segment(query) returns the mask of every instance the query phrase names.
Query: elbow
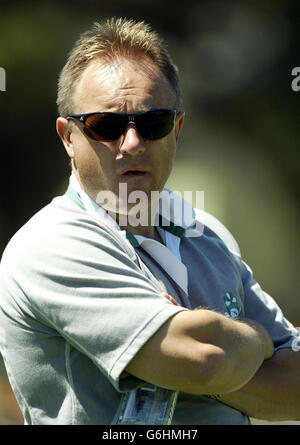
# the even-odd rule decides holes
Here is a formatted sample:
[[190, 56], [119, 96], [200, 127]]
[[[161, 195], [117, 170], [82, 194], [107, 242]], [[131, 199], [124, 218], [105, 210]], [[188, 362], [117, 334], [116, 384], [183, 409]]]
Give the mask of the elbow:
[[220, 347], [207, 344], [205, 354], [202, 355], [200, 362], [197, 367], [196, 381], [194, 383], [198, 394], [223, 394], [232, 392], [237, 390], [244, 386], [252, 377], [252, 373], [243, 371], [240, 363], [236, 362], [235, 358], [228, 354]]
[[228, 367], [226, 354], [222, 348], [210, 345], [204, 345], [202, 344], [200, 348], [198, 359], [193, 364], [192, 370], [185, 382], [185, 387], [183, 391], [196, 394], [215, 394], [233, 391], [235, 387], [228, 373]]
[[224, 350], [221, 348], [214, 346], [211, 350], [207, 355], [203, 367], [203, 374], [202, 378], [205, 385], [205, 394], [217, 394], [229, 392], [233, 391], [235, 389], [236, 385], [230, 371], [230, 367], [228, 362], [228, 358]]
[[209, 352], [205, 354], [201, 367], [199, 367], [199, 372], [198, 379], [199, 387], [202, 387], [203, 391], [201, 394], [223, 394], [233, 392], [240, 389], [249, 382], [257, 370], [257, 366], [253, 366], [247, 362], [242, 363], [236, 356], [226, 352], [225, 350], [217, 346], [211, 346]]

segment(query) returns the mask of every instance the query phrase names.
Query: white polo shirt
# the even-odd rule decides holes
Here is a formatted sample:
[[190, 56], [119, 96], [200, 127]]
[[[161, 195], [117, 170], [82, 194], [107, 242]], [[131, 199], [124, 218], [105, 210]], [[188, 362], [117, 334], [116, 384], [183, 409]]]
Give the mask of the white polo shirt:
[[196, 229], [200, 236], [189, 236], [191, 228], [178, 226], [174, 221], [158, 229], [166, 244], [128, 234], [107, 217], [81, 189], [73, 178], [65, 195], [56, 198], [22, 227], [10, 241], [3, 255], [0, 268], [0, 305], [1, 347], [11, 385], [24, 415], [27, 424], [188, 424], [248, 424], [248, 418], [238, 411], [208, 397], [175, 392], [149, 385], [130, 375], [124, 369], [149, 338], [172, 316], [185, 308], [173, 305], [161, 293], [166, 290], [184, 306], [193, 309], [201, 305], [233, 317], [240, 314], [256, 320], [266, 327], [272, 336], [276, 349], [290, 347], [298, 332], [285, 318], [274, 300], [262, 290], [253, 278], [251, 270], [241, 259], [236, 242], [220, 222], [204, 212], [195, 212]]

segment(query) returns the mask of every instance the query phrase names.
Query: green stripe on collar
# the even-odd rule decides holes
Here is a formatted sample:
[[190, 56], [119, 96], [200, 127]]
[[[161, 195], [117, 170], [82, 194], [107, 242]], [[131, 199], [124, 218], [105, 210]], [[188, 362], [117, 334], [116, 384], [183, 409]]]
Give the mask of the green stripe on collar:
[[170, 225], [168, 226], [160, 226], [160, 227], [169, 232], [180, 238], [182, 238], [185, 234], [185, 230], [184, 228], [180, 226], [176, 226], [173, 222], [169, 221]]
[[69, 186], [65, 194], [67, 196], [75, 203], [84, 210], [86, 210], [84, 206], [81, 198], [79, 194], [69, 185]]
[[[132, 233], [126, 231], [126, 237], [127, 239], [134, 248], [137, 247], [139, 247], [139, 243], [135, 237]], [[124, 228], [123, 230], [125, 230]]]
[[159, 227], [171, 233], [180, 238], [181, 238], [185, 235], [185, 231], [187, 231], [182, 227], [180, 226], [176, 226], [172, 221], [167, 220], [165, 224], [163, 224], [163, 219], [161, 215], [159, 215]]
[[[185, 233], [185, 229], [179, 226], [177, 226], [173, 223], [171, 222], [170, 221], [168, 226], [162, 225], [160, 225], [161, 228], [171, 233], [180, 238], [182, 238], [183, 237]], [[140, 244], [132, 233], [126, 231], [126, 237], [133, 247], [139, 247]], [[121, 228], [122, 230], [126, 230], [122, 227]]]

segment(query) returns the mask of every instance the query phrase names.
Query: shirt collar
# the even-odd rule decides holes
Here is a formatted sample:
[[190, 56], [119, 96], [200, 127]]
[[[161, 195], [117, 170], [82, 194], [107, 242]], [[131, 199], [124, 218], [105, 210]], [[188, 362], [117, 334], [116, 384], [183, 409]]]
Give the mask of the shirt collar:
[[[160, 195], [158, 210], [158, 224], [160, 228], [179, 238], [183, 237], [187, 228], [193, 226], [195, 222], [195, 212], [191, 205], [177, 194], [165, 188], [164, 188]], [[103, 208], [97, 204], [95, 200], [90, 197], [82, 188], [73, 172], [70, 177], [69, 186], [65, 194], [75, 203], [80, 207], [100, 219], [108, 225], [112, 226], [116, 229], [122, 231], [122, 229], [113, 218], [109, 216]], [[133, 247], [138, 247], [145, 238], [146, 237], [134, 235], [126, 231], [126, 237]]]
[[[171, 192], [164, 188], [161, 198], [159, 209], [160, 211], [158, 219], [160, 226], [157, 228], [165, 239], [165, 246], [155, 240], [142, 236], [134, 235], [124, 230], [117, 224], [115, 220], [108, 215], [103, 208], [96, 203], [82, 188], [79, 183], [74, 174], [71, 174], [70, 183], [66, 193], [67, 196], [80, 207], [99, 219], [105, 224], [113, 227], [121, 233], [126, 238], [133, 248], [141, 246], [164, 268], [178, 285], [187, 293], [188, 276], [186, 266], [181, 262], [180, 247], [181, 238], [185, 235], [185, 227], [177, 224], [179, 212], [178, 212], [180, 201], [177, 202], [177, 213], [171, 206], [171, 200], [167, 198]], [[169, 215], [177, 215], [177, 219], [168, 218]], [[162, 204], [161, 200], [165, 200]]]

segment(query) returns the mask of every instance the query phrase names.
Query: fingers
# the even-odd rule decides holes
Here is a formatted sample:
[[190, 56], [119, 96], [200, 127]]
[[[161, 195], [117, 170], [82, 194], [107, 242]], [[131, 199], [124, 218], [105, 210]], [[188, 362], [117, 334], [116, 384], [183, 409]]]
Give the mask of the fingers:
[[163, 292], [162, 295], [163, 296], [166, 298], [172, 303], [177, 306], [180, 306], [178, 302], [171, 296], [166, 292]]

